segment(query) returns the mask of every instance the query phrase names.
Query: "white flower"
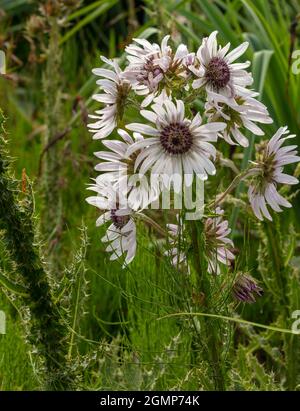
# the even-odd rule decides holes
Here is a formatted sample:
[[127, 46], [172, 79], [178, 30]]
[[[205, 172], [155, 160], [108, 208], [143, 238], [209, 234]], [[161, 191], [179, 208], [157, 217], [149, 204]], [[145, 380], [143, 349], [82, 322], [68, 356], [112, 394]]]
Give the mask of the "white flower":
[[192, 57], [189, 53], [186, 46], [182, 44], [178, 46], [175, 55], [168, 43], [169, 35], [163, 38], [160, 46], [155, 43], [151, 44], [148, 40], [136, 38], [134, 43], [126, 47], [127, 58], [129, 62], [129, 66], [125, 70], [123, 75], [131, 84], [133, 89], [137, 94], [147, 96], [142, 103], [143, 108], [147, 106], [157, 97], [160, 96], [159, 85], [169, 71], [180, 76], [186, 69], [186, 65], [191, 61]]
[[230, 42], [224, 47], [218, 46], [216, 38], [217, 34], [217, 31], [213, 31], [208, 38], [204, 38], [197, 52], [197, 57], [198, 67], [196, 63], [194, 67], [195, 68], [189, 67], [198, 78], [193, 83], [193, 88], [197, 89], [205, 85], [207, 91], [213, 91], [221, 94], [227, 97], [232, 97], [236, 95], [243, 96], [248, 94], [250, 92], [244, 87], [251, 85], [253, 81], [252, 75], [243, 69], [250, 67], [250, 62], [240, 63], [232, 63], [245, 52], [248, 46], [247, 42], [242, 43], [240, 46], [228, 53], [230, 46]]
[[133, 260], [136, 252], [136, 226], [133, 218], [134, 214], [133, 210], [122, 204], [123, 202], [113, 189], [103, 184], [90, 185], [89, 189], [96, 192], [98, 195], [89, 197], [85, 200], [90, 204], [105, 212], [96, 220], [96, 226], [99, 226], [111, 220], [111, 225], [109, 226], [105, 235], [101, 240], [105, 243], [109, 243], [106, 248], [106, 252], [112, 252], [110, 260], [116, 260], [126, 254], [125, 258], [123, 268]]
[[218, 135], [231, 145], [239, 144], [244, 147], [248, 147], [249, 142], [240, 129], [243, 127], [249, 130], [254, 134], [258, 136], [264, 135], [264, 131], [253, 122], [256, 122], [264, 124], [269, 124], [273, 122], [265, 105], [255, 99], [258, 93], [253, 93], [248, 96], [232, 98], [227, 98], [219, 94], [212, 92], [208, 92], [208, 100], [205, 106], [207, 115], [209, 121], [222, 121], [226, 122], [227, 126], [223, 132]]
[[[219, 274], [220, 272], [220, 263], [229, 266], [234, 259], [234, 254], [232, 253], [233, 243], [227, 236], [230, 234], [231, 230], [228, 226], [228, 221], [223, 219], [223, 215], [224, 211], [218, 207], [215, 211], [216, 216], [205, 218], [204, 225], [205, 247], [203, 250], [208, 262], [208, 273]], [[176, 267], [185, 267], [188, 273], [190, 272], [185, 250], [178, 243], [179, 239], [182, 244], [184, 240], [184, 226], [181, 224], [169, 224], [167, 225], [170, 237], [170, 243], [171, 247], [169, 251], [167, 252], [171, 259], [172, 264]]]
[[214, 146], [208, 142], [217, 141], [217, 133], [227, 126], [223, 123], [217, 122], [215, 123], [203, 124], [199, 113], [191, 120], [185, 118], [185, 109], [184, 104], [181, 100], [177, 100], [175, 105], [172, 101], [168, 99], [162, 105], [156, 104], [152, 105], [152, 111], [146, 110], [141, 110], [141, 115], [149, 121], [154, 124], [154, 126], [138, 123], [133, 123], [126, 126], [129, 130], [135, 131], [150, 137], [135, 143], [128, 150], [127, 155], [131, 155], [135, 150], [141, 150], [136, 159], [135, 168], [140, 167], [140, 172], [143, 174], [151, 169], [151, 173], [164, 176], [171, 177], [184, 174], [186, 178], [186, 184], [191, 178], [195, 172], [201, 179], [207, 179], [208, 174], [212, 175], [215, 174], [215, 167], [210, 158], [215, 158], [216, 150]]
[[262, 150], [262, 152], [258, 152], [257, 160], [254, 168], [250, 171], [254, 176], [248, 191], [248, 195], [251, 206], [256, 217], [261, 221], [265, 217], [271, 221], [273, 220], [266, 205], [271, 207], [274, 211], [278, 212], [282, 211], [280, 207], [291, 207], [292, 205], [283, 197], [277, 192], [277, 183], [290, 185], [298, 183], [298, 179], [283, 172], [284, 165], [299, 162], [300, 158], [297, 154], [296, 145], [282, 147], [282, 144], [289, 138], [295, 137], [295, 135], [284, 136], [289, 134], [287, 127], [281, 127]]
[[206, 248], [205, 246], [205, 251], [208, 261], [208, 272], [216, 274], [220, 273], [219, 263], [229, 266], [235, 257], [231, 250], [234, 246], [232, 241], [227, 236], [230, 234], [231, 230], [228, 226], [228, 221], [223, 219], [223, 215], [224, 211], [219, 207], [215, 210], [216, 216], [214, 217], [210, 217], [206, 219], [204, 224], [205, 238]]
[[103, 92], [102, 94], [97, 94], [93, 95], [93, 99], [105, 105], [105, 107], [96, 111], [96, 115], [90, 115], [89, 117], [97, 120], [96, 122], [88, 125], [91, 132], [95, 133], [93, 137], [95, 139], [101, 139], [110, 135], [117, 126], [118, 120], [122, 118], [126, 101], [126, 99], [130, 89], [130, 85], [127, 80], [123, 79], [121, 69], [116, 61], [109, 60], [102, 56], [101, 57], [102, 61], [103, 61], [114, 69], [110, 70], [105, 68], [96, 68], [92, 70], [95, 75], [102, 77], [97, 83]]
[[150, 180], [148, 176], [134, 173], [134, 166], [137, 153], [133, 153], [130, 157], [126, 156], [127, 150], [134, 142], [143, 140], [143, 136], [137, 133], [133, 134], [135, 140], [124, 130], [118, 129], [118, 133], [123, 141], [115, 140], [103, 140], [102, 143], [111, 151], [101, 151], [93, 153], [103, 161], [96, 165], [95, 169], [103, 173], [95, 179], [97, 183], [102, 184], [107, 183], [112, 185], [115, 191], [119, 192], [121, 196], [127, 196], [129, 208], [136, 210], [145, 208], [159, 196], [159, 184], [152, 179]]

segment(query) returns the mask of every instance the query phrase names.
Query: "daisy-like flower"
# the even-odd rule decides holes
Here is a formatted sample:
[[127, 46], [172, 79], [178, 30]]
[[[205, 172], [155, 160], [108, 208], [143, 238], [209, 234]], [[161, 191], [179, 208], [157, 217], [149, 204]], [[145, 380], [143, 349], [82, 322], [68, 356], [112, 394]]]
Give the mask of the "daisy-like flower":
[[118, 133], [122, 140], [103, 140], [102, 143], [111, 151], [101, 151], [93, 153], [103, 161], [96, 165], [95, 169], [103, 173], [95, 179], [98, 184], [102, 185], [106, 183], [111, 184], [115, 191], [120, 192], [123, 197], [127, 197], [129, 206], [134, 210], [143, 209], [147, 207], [152, 202], [158, 198], [160, 191], [159, 183], [154, 179], [150, 179], [148, 175], [135, 174], [134, 169], [134, 165], [138, 152], [134, 152], [128, 158], [126, 154], [128, 149], [134, 142], [143, 140], [143, 136], [138, 133], [133, 134], [134, 139], [124, 130], [118, 129]]
[[227, 124], [226, 128], [219, 136], [223, 138], [227, 143], [234, 145], [238, 144], [244, 147], [248, 147], [249, 142], [240, 129], [245, 128], [249, 130], [254, 134], [258, 136], [264, 135], [263, 130], [254, 123], [269, 124], [273, 122], [265, 105], [255, 99], [258, 93], [253, 93], [248, 96], [232, 98], [227, 98], [219, 94], [212, 92], [208, 92], [208, 100], [205, 106], [206, 110], [206, 114], [208, 117], [208, 121], [223, 121]]
[[292, 207], [292, 205], [283, 197], [277, 192], [277, 184], [285, 184], [292, 185], [298, 183], [298, 179], [282, 172], [285, 165], [299, 162], [300, 158], [297, 154], [296, 145], [286, 146], [282, 147], [283, 143], [290, 138], [295, 137], [295, 135], [289, 135], [289, 130], [285, 127], [281, 127], [274, 135], [268, 143], [264, 142], [257, 155], [257, 159], [251, 173], [253, 177], [248, 191], [248, 195], [251, 206], [256, 217], [260, 220], [266, 218], [272, 221], [272, 218], [268, 209], [267, 205], [271, 207], [274, 211], [279, 212], [283, 210], [279, 207]]
[[215, 211], [216, 216], [207, 218], [204, 223], [205, 241], [206, 245], [205, 249], [206, 255], [208, 259], [208, 272], [215, 274], [219, 274], [220, 270], [219, 263], [229, 266], [235, 257], [232, 251], [234, 246], [232, 241], [227, 236], [230, 234], [231, 230], [228, 226], [228, 221], [223, 219], [223, 215], [224, 211], [218, 206]]
[[256, 280], [249, 274], [245, 273], [238, 274], [233, 286], [232, 292], [235, 299], [241, 302], [250, 303], [255, 303], [257, 297], [261, 297], [263, 294], [263, 289], [258, 285]]
[[90, 204], [104, 212], [96, 221], [96, 226], [100, 226], [110, 220], [111, 223], [107, 230], [105, 236], [100, 240], [104, 243], [108, 243], [106, 250], [107, 252], [111, 252], [110, 260], [116, 260], [124, 255], [125, 257], [123, 268], [133, 260], [136, 252], [136, 226], [133, 218], [134, 214], [133, 210], [122, 204], [123, 202], [113, 189], [103, 184], [90, 185], [89, 189], [97, 193], [97, 195], [89, 197], [85, 200]]
[[[179, 45], [175, 53], [173, 53], [172, 48], [168, 45], [169, 35], [163, 38], [161, 45], [154, 43], [151, 44], [148, 40], [136, 38], [133, 43], [126, 47], [127, 58], [129, 62], [129, 66], [124, 70], [124, 76], [130, 83], [136, 94], [147, 96], [142, 103], [143, 108], [147, 106], [160, 94], [158, 90], [160, 82], [166, 77], [167, 73], [172, 76], [179, 76], [185, 71], [186, 67], [192, 60], [192, 54], [189, 54], [187, 48], [184, 44]], [[182, 61], [185, 63], [181, 65]]]
[[115, 61], [109, 60], [102, 56], [101, 57], [102, 61], [109, 65], [113, 69], [100, 68], [96, 68], [92, 70], [95, 75], [102, 77], [101, 79], [96, 82], [104, 93], [93, 95], [93, 99], [105, 105], [105, 107], [96, 111], [96, 115], [90, 115], [89, 117], [97, 120], [97, 121], [88, 125], [91, 132], [94, 133], [93, 139], [102, 139], [110, 135], [117, 126], [118, 120], [122, 118], [127, 97], [130, 90], [130, 85], [128, 81], [122, 77], [122, 72], [117, 62]]
[[207, 174], [211, 175], [215, 174], [215, 167], [210, 158], [215, 158], [216, 153], [216, 149], [210, 142], [217, 140], [217, 133], [225, 129], [226, 124], [219, 122], [202, 124], [202, 119], [198, 113], [192, 120], [185, 118], [185, 110], [184, 103], [180, 100], [176, 100], [176, 105], [168, 98], [162, 105], [158, 104], [152, 105], [152, 111], [148, 110], [142, 110], [141, 115], [150, 122], [154, 124], [154, 126], [138, 123], [133, 123], [126, 126], [127, 129], [146, 135], [150, 137], [135, 143], [128, 149], [127, 155], [130, 155], [137, 150], [141, 150], [136, 159], [135, 168], [140, 167], [140, 173], [144, 174], [151, 169], [151, 173], [158, 175], [162, 175], [167, 178], [168, 184], [164, 183], [167, 188], [169, 188], [170, 177], [184, 174], [186, 184], [191, 184], [191, 177], [195, 172], [201, 179], [207, 179]]
[[[231, 230], [228, 226], [228, 221], [223, 219], [223, 214], [224, 212], [221, 208], [217, 207], [215, 211], [216, 216], [206, 218], [204, 225], [205, 245], [205, 249], [204, 251], [208, 261], [208, 273], [219, 274], [220, 272], [220, 263], [229, 266], [234, 259], [235, 258], [232, 250], [234, 246], [232, 241], [227, 237]], [[184, 238], [183, 235], [184, 226], [176, 224], [168, 224], [168, 229], [170, 236], [170, 242], [171, 248], [167, 253], [171, 258], [172, 263], [175, 267], [180, 266], [186, 266], [189, 273], [189, 271], [186, 254], [183, 250], [178, 247], [178, 238]]]
[[208, 38], [204, 38], [197, 52], [197, 61], [194, 68], [192, 69], [197, 79], [193, 81], [192, 87], [195, 89], [205, 86], [207, 91], [213, 91], [228, 97], [232, 97], [236, 95], [243, 96], [248, 95], [249, 91], [245, 87], [251, 85], [253, 81], [252, 75], [243, 69], [250, 67], [250, 62], [238, 63], [234, 63], [246, 50], [248, 46], [248, 42], [244, 42], [238, 47], [228, 53], [230, 46], [230, 42], [224, 47], [218, 46], [216, 38], [217, 34], [217, 31], [213, 31]]

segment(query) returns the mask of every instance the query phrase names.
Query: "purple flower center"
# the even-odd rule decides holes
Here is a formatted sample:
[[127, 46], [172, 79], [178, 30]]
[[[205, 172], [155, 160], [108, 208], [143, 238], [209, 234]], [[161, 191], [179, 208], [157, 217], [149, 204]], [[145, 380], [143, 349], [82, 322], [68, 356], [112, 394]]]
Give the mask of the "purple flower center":
[[171, 123], [163, 128], [160, 135], [160, 140], [161, 144], [166, 151], [170, 154], [174, 155], [183, 154], [189, 151], [192, 146], [193, 142], [193, 137], [189, 129], [189, 127], [184, 124], [180, 123]]
[[117, 209], [113, 209], [112, 208], [110, 217], [112, 221], [116, 228], [121, 229], [127, 224], [130, 218], [128, 215], [122, 216], [116, 215], [116, 213]]
[[154, 56], [150, 56], [139, 72], [137, 76], [137, 79], [140, 83], [145, 85], [151, 89], [155, 89], [156, 86], [160, 79], [161, 74], [163, 74], [163, 70], [156, 64], [154, 64]]
[[206, 77], [208, 82], [214, 90], [218, 91], [223, 88], [229, 83], [230, 79], [230, 70], [228, 65], [225, 60], [219, 57], [213, 57], [210, 61], [206, 68], [205, 77]]

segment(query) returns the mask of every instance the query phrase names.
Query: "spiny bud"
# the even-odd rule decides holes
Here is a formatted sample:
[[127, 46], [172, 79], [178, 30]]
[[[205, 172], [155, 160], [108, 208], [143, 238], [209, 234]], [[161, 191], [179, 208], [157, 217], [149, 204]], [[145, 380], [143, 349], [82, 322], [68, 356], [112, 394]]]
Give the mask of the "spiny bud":
[[258, 285], [256, 280], [249, 274], [245, 273], [240, 273], [237, 277], [233, 286], [233, 290], [232, 290], [234, 298], [242, 302], [248, 303], [252, 303], [256, 302], [256, 297], [259, 297], [263, 295], [263, 289]]

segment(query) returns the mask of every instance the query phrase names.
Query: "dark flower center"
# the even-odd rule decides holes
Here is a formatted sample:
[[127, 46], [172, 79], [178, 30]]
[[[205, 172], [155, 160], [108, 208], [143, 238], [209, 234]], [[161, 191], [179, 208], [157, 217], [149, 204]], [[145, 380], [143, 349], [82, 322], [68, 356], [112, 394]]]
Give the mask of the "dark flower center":
[[213, 57], [206, 68], [205, 77], [206, 77], [208, 82], [212, 87], [213, 89], [218, 91], [226, 86], [230, 80], [230, 70], [228, 65], [224, 59], [217, 57]]
[[189, 129], [185, 124], [179, 123], [171, 123], [163, 128], [160, 135], [160, 141], [164, 149], [170, 154], [183, 154], [189, 151], [192, 146], [193, 142], [193, 137]]
[[154, 56], [150, 56], [147, 60], [143, 67], [140, 71], [137, 76], [137, 79], [139, 82], [148, 86], [149, 80], [153, 80], [154, 79], [161, 74], [163, 74], [163, 70], [156, 64], [154, 64]]
[[130, 219], [131, 218], [127, 215], [123, 216], [116, 215], [116, 213], [117, 209], [112, 209], [111, 212], [111, 216], [110, 216], [112, 221], [116, 228], [121, 229], [127, 224]]
[[267, 184], [272, 182], [274, 178], [274, 173], [276, 169], [276, 163], [274, 159], [274, 155], [269, 155], [267, 148], [267, 141], [265, 141], [256, 145], [256, 155], [257, 167], [260, 171], [255, 177], [255, 193], [264, 194]]

